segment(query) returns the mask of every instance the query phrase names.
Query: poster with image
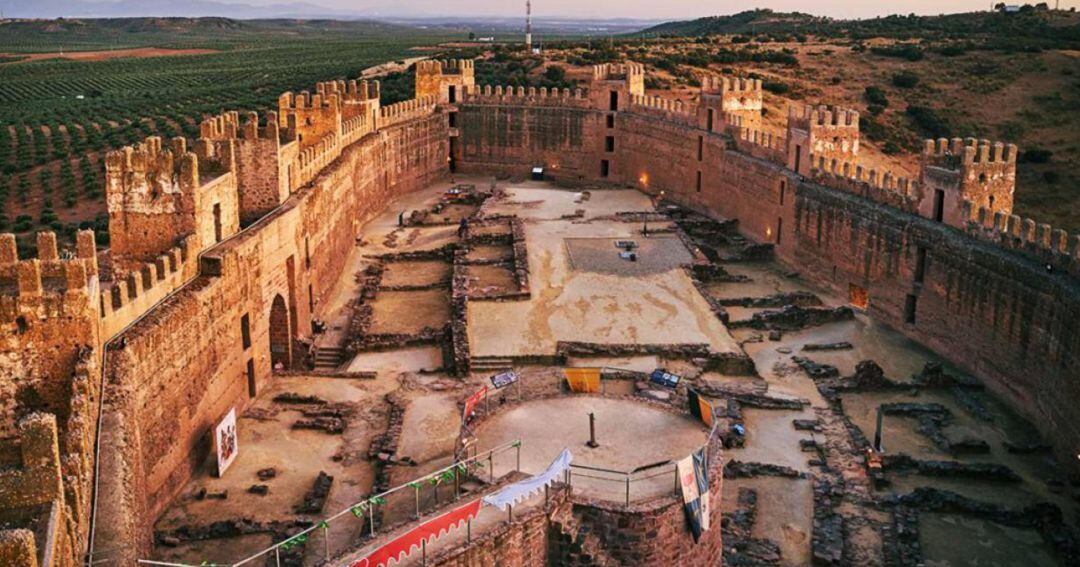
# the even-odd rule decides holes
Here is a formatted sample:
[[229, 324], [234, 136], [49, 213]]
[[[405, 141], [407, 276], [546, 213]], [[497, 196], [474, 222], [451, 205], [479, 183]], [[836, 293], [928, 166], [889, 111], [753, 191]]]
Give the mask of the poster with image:
[[223, 476], [224, 473], [235, 460], [238, 453], [238, 440], [235, 408], [232, 408], [215, 429], [215, 448], [217, 459], [217, 465], [218, 477]]

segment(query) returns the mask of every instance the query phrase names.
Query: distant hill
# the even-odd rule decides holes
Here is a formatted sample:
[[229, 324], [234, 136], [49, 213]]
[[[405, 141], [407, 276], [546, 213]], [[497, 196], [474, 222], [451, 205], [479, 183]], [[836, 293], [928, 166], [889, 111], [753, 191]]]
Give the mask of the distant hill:
[[116, 0], [112, 1], [94, 0], [0, 0], [0, 6], [5, 17], [12, 18], [119, 18], [152, 16], [161, 17], [216, 17], [246, 19], [285, 18], [320, 18], [357, 17], [363, 15], [364, 11], [333, 9], [305, 2], [285, 2], [278, 4], [256, 6], [242, 3], [220, 2], [209, 0]]
[[712, 35], [790, 35], [811, 34], [827, 36], [842, 36], [858, 39], [877, 37], [904, 39], [924, 38], [954, 40], [971, 40], [992, 38], [1020, 43], [1051, 44], [1055, 47], [1080, 47], [1080, 14], [1067, 11], [1036, 10], [1030, 7], [1019, 13], [1006, 14], [988, 11], [932, 16], [898, 15], [862, 20], [841, 20], [798, 13], [785, 13], [764, 9], [743, 12], [728, 16], [707, 17], [694, 20], [669, 22], [648, 28], [633, 35], [684, 37], [694, 37]]

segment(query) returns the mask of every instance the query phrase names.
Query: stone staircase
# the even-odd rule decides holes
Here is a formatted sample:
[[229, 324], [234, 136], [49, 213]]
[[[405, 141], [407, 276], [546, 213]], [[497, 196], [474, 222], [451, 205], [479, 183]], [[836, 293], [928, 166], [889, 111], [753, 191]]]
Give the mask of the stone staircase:
[[316, 371], [330, 371], [338, 369], [344, 361], [344, 352], [341, 347], [329, 346], [321, 346], [316, 349], [314, 357], [314, 366]]
[[470, 370], [474, 372], [497, 372], [512, 369], [514, 365], [513, 360], [508, 357], [487, 356], [483, 357], [477, 357], [475, 356], [470, 359]]

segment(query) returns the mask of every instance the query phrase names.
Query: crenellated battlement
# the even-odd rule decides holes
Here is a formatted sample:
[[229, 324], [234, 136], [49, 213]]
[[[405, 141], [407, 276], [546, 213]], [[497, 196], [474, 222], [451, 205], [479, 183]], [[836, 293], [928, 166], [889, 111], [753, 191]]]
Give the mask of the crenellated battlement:
[[642, 95], [632, 95], [630, 103], [630, 109], [667, 120], [680, 122], [690, 126], [696, 126], [698, 119], [698, 109], [697, 105], [685, 103], [677, 100], [671, 100], [656, 96]]
[[720, 77], [713, 75], [705, 75], [701, 77], [701, 89], [702, 93], [715, 94], [732, 93], [749, 94], [760, 94], [762, 91], [762, 81], [758, 79], [747, 78], [743, 77], [728, 77], [724, 76]]
[[644, 65], [638, 63], [628, 62], [626, 63], [607, 63], [594, 65], [592, 71], [592, 77], [594, 81], [619, 81], [630, 80], [634, 78], [639, 78], [643, 79], [645, 74], [645, 69]]
[[964, 199], [960, 205], [962, 217], [970, 219], [965, 227], [968, 234], [984, 240], [994, 242], [1006, 249], [1020, 252], [1055, 269], [1074, 275], [1080, 275], [1080, 235], [1069, 235], [1067, 231], [1031, 219], [992, 210], [986, 207], [976, 207], [972, 201]]
[[859, 113], [851, 109], [840, 107], [832, 107], [825, 105], [812, 106], [806, 105], [791, 105], [789, 109], [789, 123], [794, 123], [798, 128], [807, 129], [821, 127], [830, 128], [853, 128], [858, 129], [859, 119]]
[[466, 90], [464, 100], [473, 103], [495, 104], [510, 103], [517, 105], [559, 106], [587, 107], [589, 102], [583, 89], [553, 89], [530, 87], [496, 86], [486, 85], [482, 87], [476, 86]]
[[59, 254], [55, 232], [38, 232], [37, 237], [37, 257], [22, 259], [18, 257], [16, 238], [13, 233], [0, 234], [0, 322], [9, 323], [23, 316], [65, 317], [71, 315], [65, 307], [66, 301], [76, 297], [88, 297], [98, 272], [93, 231], [86, 230], [78, 232], [76, 250], [72, 253]]
[[917, 212], [917, 201], [914, 195], [917, 191], [917, 182], [904, 176], [898, 176], [888, 171], [879, 172], [875, 169], [866, 169], [856, 163], [846, 162], [826, 161], [824, 157], [817, 160], [812, 159], [811, 177], [820, 184], [854, 194], [912, 213]]
[[416, 63], [416, 73], [419, 75], [460, 75], [473, 76], [475, 72], [475, 62], [470, 59], [448, 59], [446, 60], [429, 60], [421, 61]]
[[410, 120], [433, 112], [439, 101], [433, 96], [424, 96], [393, 104], [380, 109], [381, 118], [380, 123], [383, 127]]
[[755, 128], [743, 126], [744, 118], [739, 115], [725, 115], [726, 131], [731, 137], [736, 150], [776, 163], [781, 164], [785, 163], [787, 142], [783, 135]]
[[260, 121], [257, 113], [253, 112], [244, 113], [242, 122], [240, 112], [232, 111], [203, 120], [200, 124], [200, 137], [209, 140], [223, 140], [228, 139], [253, 140], [260, 139], [279, 140], [279, 130], [277, 113], [272, 111], [266, 114], [265, 126], [260, 126]]
[[[924, 216], [931, 214], [933, 191], [942, 193], [944, 199], [952, 203], [958, 203], [965, 200], [972, 202], [973, 209], [965, 214], [962, 210], [949, 216], [949, 222], [958, 226], [962, 226], [973, 219], [972, 215], [980, 208], [986, 208], [993, 213], [1002, 212], [1007, 215], [1011, 214], [1014, 198], [1018, 149], [1016, 145], [971, 138], [925, 140], [921, 160], [921, 176], [929, 189], [924, 197], [927, 203], [922, 206]], [[956, 211], [957, 204], [949, 209]]]
[[98, 298], [104, 336], [111, 336], [124, 328], [144, 312], [196, 274], [198, 268], [193, 260], [199, 253], [197, 239], [192, 235], [182, 239], [178, 245], [171, 248], [150, 261], [117, 276], [111, 286], [102, 290]]

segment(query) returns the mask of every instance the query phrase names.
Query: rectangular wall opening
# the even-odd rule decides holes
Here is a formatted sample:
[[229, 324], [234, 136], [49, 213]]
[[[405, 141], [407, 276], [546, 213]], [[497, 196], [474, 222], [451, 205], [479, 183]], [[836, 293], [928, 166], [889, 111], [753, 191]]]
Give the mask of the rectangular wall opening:
[[610, 164], [608, 160], [601, 160], [600, 175], [603, 178], [608, 178], [610, 171]]
[[697, 160], [702, 162], [703, 158], [703, 145], [704, 140], [703, 136], [698, 136], [697, 153]]
[[213, 205], [214, 234], [215, 236], [215, 242], [219, 242], [223, 239], [222, 228], [222, 221], [221, 217], [222, 213], [220, 203]]
[[707, 120], [706, 131], [712, 131], [714, 126], [714, 109], [709, 108], [707, 112]]
[[940, 222], [943, 220], [944, 208], [944, 190], [937, 189], [934, 194], [933, 215], [933, 220]]
[[794, 172], [797, 174], [801, 173], [801, 145], [795, 145]]
[[914, 278], [915, 283], [924, 283], [927, 259], [927, 249], [920, 246], [917, 249], [917, 254]]
[[784, 204], [786, 189], [786, 180], [780, 180], [780, 194], [779, 202], [782, 206]]
[[449, 103], [456, 103], [456, 86], [450, 84], [448, 94]]
[[250, 358], [247, 362], [246, 374], [247, 375], [249, 398], [254, 398], [257, 393], [254, 360]]
[[619, 93], [616, 91], [611, 91], [610, 94], [609, 110], [615, 112], [613, 111], [618, 111], [619, 101]]
[[457, 112], [450, 112], [448, 114], [449, 128], [457, 128]]
[[607, 128], [614, 128], [615, 126], [615, 115], [613, 114], [608, 114], [606, 118], [606, 124]]
[[702, 190], [702, 173], [703, 172], [699, 171], [696, 174], [696, 192], [700, 193]]
[[782, 241], [783, 227], [783, 218], [779, 217], [777, 220], [777, 224], [776, 239], [775, 241], [776, 245], [780, 245]]
[[615, 140], [614, 136], [607, 136], [605, 139], [605, 152], [614, 152], [615, 148]]
[[242, 345], [245, 350], [251, 347], [250, 319], [248, 314], [245, 313], [241, 318], [241, 325]]
[[906, 296], [905, 307], [905, 313], [904, 315], [905, 323], [910, 324], [915, 324], [916, 320], [917, 296], [913, 294], [909, 294]]

